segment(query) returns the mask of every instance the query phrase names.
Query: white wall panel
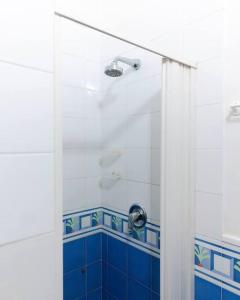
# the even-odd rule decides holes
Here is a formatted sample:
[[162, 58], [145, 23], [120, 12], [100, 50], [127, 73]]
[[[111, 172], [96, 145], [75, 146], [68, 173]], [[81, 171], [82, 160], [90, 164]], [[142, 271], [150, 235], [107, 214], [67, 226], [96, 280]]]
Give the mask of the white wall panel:
[[20, 154], [18, 155], [0, 155], [0, 176], [1, 188], [0, 192], [1, 196], [0, 221], [1, 225], [0, 244], [2, 244], [49, 232], [54, 230], [54, 199], [54, 187], [53, 154], [34, 154], [30, 155]]
[[21, 1], [15, 0], [4, 1], [0, 1], [1, 6], [0, 17], [0, 33], [1, 37], [0, 46], [0, 60], [9, 61], [15, 63], [50, 71], [53, 71], [53, 1], [45, 0], [38, 1], [26, 0]]
[[[11, 244], [6, 247], [0, 247], [0, 299], [17, 300], [30, 300], [34, 299], [39, 300], [50, 300], [57, 299], [56, 277], [55, 270], [56, 266], [55, 255], [55, 238], [54, 234], [47, 235]], [[27, 226], [31, 226], [30, 221]]]
[[54, 114], [53, 109], [53, 75], [45, 72], [36, 71], [28, 68], [24, 68], [5, 63], [0, 63], [0, 75], [1, 79], [0, 94], [1, 99], [0, 106], [1, 115], [0, 122], [0, 140], [1, 138], [0, 152], [5, 153], [28, 152], [53, 152], [53, 129], [54, 123], [53, 118]]

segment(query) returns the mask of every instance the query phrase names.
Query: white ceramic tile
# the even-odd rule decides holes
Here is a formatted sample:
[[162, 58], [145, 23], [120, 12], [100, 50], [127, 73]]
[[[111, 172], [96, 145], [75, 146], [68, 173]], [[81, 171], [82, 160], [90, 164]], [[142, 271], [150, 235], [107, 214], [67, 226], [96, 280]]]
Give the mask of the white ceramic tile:
[[1, 225], [0, 244], [22, 239], [31, 236], [48, 232], [54, 229], [54, 210], [55, 206], [54, 191], [54, 175], [53, 168], [54, 166], [53, 155], [49, 154], [36, 154], [32, 155], [0, 155], [0, 164], [1, 198], [6, 200], [1, 201], [0, 218]]
[[123, 233], [128, 234], [129, 230], [128, 222], [126, 221], [127, 222], [123, 222]]
[[149, 113], [153, 110], [160, 109], [161, 91], [161, 81], [160, 76], [154, 76], [144, 80], [140, 80], [127, 85], [127, 104], [128, 114], [135, 115]]
[[[113, 209], [128, 212], [129, 207], [127, 195], [127, 181], [125, 180], [109, 180], [106, 184], [101, 187], [101, 194], [102, 204], [104, 207], [113, 208]], [[105, 181], [108, 178], [104, 178]]]
[[53, 34], [54, 14], [53, 1], [43, 0], [35, 3], [34, 1], [28, 0], [24, 0], [20, 2], [16, 0], [10, 0], [4, 3], [0, 12], [0, 34], [2, 37], [0, 43], [0, 60], [10, 61], [16, 63], [52, 71], [53, 69]]
[[146, 234], [147, 236], [147, 243], [154, 244], [152, 245], [157, 246], [157, 234], [154, 232], [150, 230], [147, 230]]
[[[0, 247], [0, 263], [1, 267], [0, 272], [0, 283], [1, 281], [0, 296], [1, 299], [24, 299], [28, 300], [32, 299], [41, 300], [51, 300], [57, 298], [56, 273], [56, 264], [55, 266], [56, 259], [55, 242], [56, 238], [53, 234], [49, 234], [19, 242], [10, 244], [4, 247]], [[28, 219], [25, 224], [25, 227], [30, 227], [34, 225], [34, 219], [32, 222]], [[8, 227], [10, 223], [13, 219], [9, 217]]]
[[196, 108], [196, 147], [199, 148], [218, 148], [218, 149], [222, 147], [222, 143], [223, 135], [222, 133], [223, 129], [223, 112], [221, 104], [216, 104], [212, 105], [202, 106]]
[[99, 178], [87, 178], [86, 181], [86, 189], [85, 196], [86, 202], [88, 207], [97, 207], [101, 206], [101, 191], [99, 183]]
[[151, 185], [151, 200], [150, 211], [150, 215], [151, 219], [155, 222], [160, 223], [160, 186], [156, 185]]
[[208, 17], [201, 20], [197, 22], [192, 23], [185, 28], [184, 33], [184, 53], [185, 57], [189, 60], [197, 61], [201, 61], [217, 56], [221, 53], [222, 49], [223, 37], [223, 14], [221, 10], [220, 12], [213, 14], [209, 15]]
[[205, 18], [224, 7], [224, 1], [222, 0], [204, 0], [199, 2], [197, 1], [185, 0], [180, 4], [182, 4], [184, 13], [183, 17], [186, 23], [190, 23], [197, 22], [200, 20]]
[[85, 142], [85, 146], [89, 148], [90, 149], [98, 149], [101, 145], [102, 142], [101, 137], [101, 123], [99, 119], [89, 119], [85, 120], [85, 138], [86, 136]]
[[79, 56], [86, 59], [91, 59], [95, 61], [100, 61], [101, 57], [101, 52], [102, 34], [98, 32], [85, 27], [73, 22], [63, 19], [61, 21], [61, 36], [62, 50], [63, 52]]
[[161, 169], [160, 162], [160, 150], [158, 149], [152, 149], [151, 152], [151, 183], [154, 184], [159, 185], [160, 183], [160, 167]]
[[231, 260], [227, 258], [220, 256], [216, 254], [214, 254], [214, 271], [215, 271], [224, 275], [230, 277], [231, 273]]
[[84, 63], [84, 70], [85, 74], [84, 81], [84, 86], [89, 89], [97, 91], [101, 89], [101, 79], [104, 75], [103, 74], [104, 70], [104, 66], [98, 62], [97, 62], [90, 60], [85, 60]]
[[111, 216], [104, 214], [104, 225], [109, 226], [111, 226]]
[[82, 149], [73, 149], [69, 150], [64, 150], [63, 153], [63, 177], [66, 179], [82, 178], [87, 176], [86, 157], [86, 151]]
[[102, 145], [105, 147], [115, 148], [120, 149], [125, 147], [126, 146], [127, 134], [128, 130], [127, 125], [128, 120], [126, 120], [122, 118], [115, 118], [114, 120], [112, 119], [113, 120], [106, 119], [102, 120]]
[[86, 147], [86, 134], [87, 136], [86, 127], [86, 119], [78, 118], [70, 118], [67, 117], [63, 118], [63, 144], [64, 148], [82, 148]]
[[199, 191], [212, 193], [221, 194], [222, 192], [222, 150], [197, 150], [196, 153], [196, 190]]
[[221, 103], [223, 99], [223, 60], [222, 56], [218, 56], [199, 63], [197, 72], [196, 73], [196, 105], [202, 105], [214, 103]]
[[86, 203], [86, 188], [85, 183], [86, 185], [85, 179], [71, 179], [69, 180], [64, 180], [63, 183], [63, 208], [64, 212], [79, 210], [87, 208], [92, 208], [90, 207], [92, 206], [88, 207], [88, 203]]
[[0, 63], [0, 75], [1, 79], [0, 94], [1, 99], [0, 106], [1, 115], [0, 122], [0, 135], [1, 141], [0, 152], [51, 152], [53, 148], [53, 78], [51, 74], [46, 73], [3, 63]]
[[78, 87], [85, 87], [85, 72], [84, 59], [80, 57], [72, 55], [64, 54], [63, 54], [61, 58], [61, 80], [63, 84]]
[[151, 151], [147, 149], [128, 149], [126, 152], [126, 160], [127, 174], [127, 178], [131, 180], [146, 182], [150, 182], [151, 178]]
[[89, 118], [96, 119], [100, 119], [101, 115], [101, 107], [100, 107], [102, 95], [101, 93], [94, 91], [85, 89], [85, 93], [83, 96], [85, 100], [85, 105], [86, 117]]
[[110, 150], [104, 149], [101, 154], [99, 161], [101, 167], [102, 175], [107, 177], [111, 177], [113, 173], [117, 173], [120, 174], [121, 178], [126, 178], [127, 176], [127, 154], [126, 156], [127, 151], [122, 149], [114, 149]]
[[74, 87], [68, 86], [62, 86], [60, 93], [61, 93], [62, 104], [62, 108], [63, 116], [66, 117], [79, 117], [77, 118], [85, 117], [87, 116], [86, 109], [86, 96], [87, 90], [83, 88]]
[[128, 122], [127, 141], [127, 147], [134, 148], [140, 147], [149, 148], [151, 144], [151, 124], [150, 115], [140, 115], [136, 116], [132, 116], [128, 118]]
[[86, 217], [81, 217], [81, 227], [82, 229], [87, 228], [91, 226], [91, 217], [89, 216], [84, 216]]
[[154, 113], [150, 115], [151, 121], [151, 147], [154, 148], [160, 148], [161, 132], [161, 114], [159, 113]]
[[217, 195], [210, 194], [198, 192], [196, 194], [195, 217], [196, 215], [196, 233], [218, 240], [221, 240], [222, 236], [222, 197]]
[[86, 152], [85, 161], [86, 169], [86, 173], [87, 177], [99, 177], [101, 174], [101, 170], [99, 161], [100, 159], [101, 152], [98, 150], [87, 149]]
[[61, 55], [61, 79], [63, 84], [72, 86], [85, 88], [91, 90], [96, 91], [100, 89], [101, 79], [103, 77], [104, 65], [94, 61], [85, 59], [85, 58], [76, 55], [66, 54], [67, 53]]
[[120, 116], [125, 117], [127, 112], [127, 107], [126, 109], [127, 104], [126, 93], [126, 88], [127, 87], [123, 86], [122, 87], [112, 88], [103, 92], [102, 91], [102, 96], [100, 104], [101, 113], [103, 118], [106, 119], [113, 119]]

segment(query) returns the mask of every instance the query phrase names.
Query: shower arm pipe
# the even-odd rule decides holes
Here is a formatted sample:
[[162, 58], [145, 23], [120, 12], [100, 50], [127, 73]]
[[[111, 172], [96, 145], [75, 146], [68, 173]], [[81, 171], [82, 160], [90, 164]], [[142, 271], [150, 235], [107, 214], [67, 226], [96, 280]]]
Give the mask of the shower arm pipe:
[[184, 65], [190, 68], [197, 69], [197, 64], [186, 61], [176, 58], [169, 56], [165, 54], [140, 45], [118, 36], [110, 33], [106, 31], [93, 26], [86, 23], [80, 21], [74, 18], [68, 16], [59, 12], [55, 11], [54, 14], [59, 17], [61, 17], [68, 20], [84, 26], [104, 34], [109, 36], [127, 43], [139, 48], [140, 48], [149, 52], [160, 56], [171, 61], [176, 62], [180, 64]]
[[118, 56], [114, 58], [113, 62], [121, 62], [130, 66], [136, 69], [139, 69], [141, 64], [141, 61], [138, 59], [130, 59], [126, 57], [120, 56]]

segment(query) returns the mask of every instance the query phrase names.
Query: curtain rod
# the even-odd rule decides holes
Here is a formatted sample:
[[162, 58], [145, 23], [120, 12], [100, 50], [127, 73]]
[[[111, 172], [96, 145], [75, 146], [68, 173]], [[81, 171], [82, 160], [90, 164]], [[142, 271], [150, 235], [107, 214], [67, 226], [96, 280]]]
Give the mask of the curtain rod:
[[158, 52], [148, 48], [135, 43], [121, 37], [115, 35], [108, 32], [95, 27], [68, 16], [58, 12], [55, 12], [55, 15], [76, 23], [84, 26], [109, 36], [127, 43], [152, 53], [158, 55], [162, 57], [181, 64], [187, 66], [191, 68], [197, 69], [197, 65], [193, 64], [186, 62], [180, 60], [166, 55], [162, 53]]

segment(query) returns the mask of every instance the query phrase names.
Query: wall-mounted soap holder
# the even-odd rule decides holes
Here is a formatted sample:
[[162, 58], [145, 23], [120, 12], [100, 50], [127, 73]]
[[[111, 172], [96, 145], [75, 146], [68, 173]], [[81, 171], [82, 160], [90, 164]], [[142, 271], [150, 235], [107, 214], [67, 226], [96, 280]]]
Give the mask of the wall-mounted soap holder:
[[235, 101], [237, 102], [233, 102], [230, 106], [230, 116], [233, 117], [240, 117], [240, 101]]
[[117, 160], [118, 160], [119, 156], [120, 158], [122, 154], [122, 151], [120, 150], [113, 150], [108, 152], [102, 153], [104, 154], [100, 157], [99, 161], [99, 165], [101, 165], [103, 167], [107, 167], [111, 165]]
[[104, 177], [100, 179], [99, 184], [100, 187], [104, 189], [108, 189], [115, 185], [122, 177], [120, 172], [112, 171], [110, 175], [108, 177]]

